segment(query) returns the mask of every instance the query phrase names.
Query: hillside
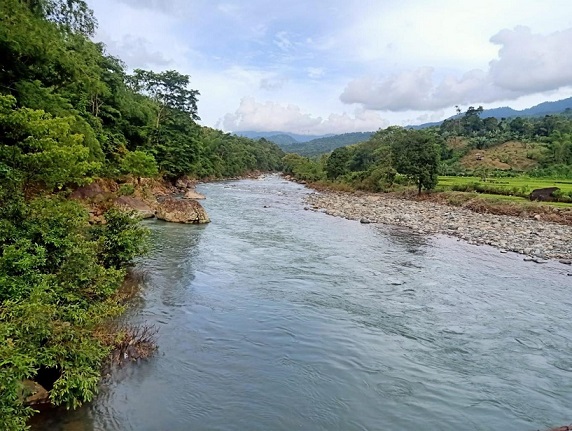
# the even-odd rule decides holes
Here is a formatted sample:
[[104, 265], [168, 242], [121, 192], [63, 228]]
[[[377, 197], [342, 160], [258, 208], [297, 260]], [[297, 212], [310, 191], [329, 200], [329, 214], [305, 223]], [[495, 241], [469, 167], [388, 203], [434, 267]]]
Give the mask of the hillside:
[[497, 146], [481, 150], [475, 149], [470, 150], [460, 161], [461, 166], [469, 170], [487, 169], [490, 170], [503, 170], [526, 171], [536, 167], [540, 164], [536, 159], [540, 157], [545, 150], [540, 144], [527, 144], [517, 141], [510, 141]]

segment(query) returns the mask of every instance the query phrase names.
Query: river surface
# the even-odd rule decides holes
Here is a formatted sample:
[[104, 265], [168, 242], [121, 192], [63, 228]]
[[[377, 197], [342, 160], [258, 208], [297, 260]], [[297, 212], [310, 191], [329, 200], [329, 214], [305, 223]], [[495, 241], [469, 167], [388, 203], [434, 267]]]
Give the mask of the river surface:
[[448, 237], [420, 236], [398, 227], [367, 225], [304, 210], [303, 198], [310, 190], [272, 175], [263, 179], [201, 185], [198, 190], [208, 196], [204, 204], [213, 222], [205, 227], [148, 221], [153, 240], [152, 252], [138, 266], [149, 273], [140, 299], [128, 319], [157, 326], [160, 351], [152, 360], [118, 370], [94, 403], [74, 412], [45, 417], [35, 426], [35, 430], [63, 431], [154, 430], [505, 430], [534, 430], [572, 423], [572, 280], [565, 266], [555, 262], [544, 265], [523, 262], [521, 255], [499, 253], [494, 248], [472, 246]]

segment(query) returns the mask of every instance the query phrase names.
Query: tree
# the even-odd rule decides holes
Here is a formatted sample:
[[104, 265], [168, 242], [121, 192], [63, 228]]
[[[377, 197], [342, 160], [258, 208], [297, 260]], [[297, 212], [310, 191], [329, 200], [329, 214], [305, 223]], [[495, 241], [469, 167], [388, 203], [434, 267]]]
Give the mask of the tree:
[[197, 113], [197, 96], [200, 94], [198, 90], [189, 89], [190, 77], [173, 70], [158, 73], [151, 71], [147, 71], [140, 69], [135, 69], [133, 75], [127, 79], [133, 90], [142, 94], [147, 95], [160, 105], [156, 121], [156, 128], [158, 129], [167, 108], [177, 110], [189, 114], [192, 119], [196, 121], [201, 120]]
[[15, 109], [16, 100], [11, 96], [0, 96], [0, 133], [3, 137], [0, 147], [0, 158], [9, 167], [21, 171], [28, 181], [40, 183], [50, 190], [56, 187], [61, 187], [68, 183], [82, 183], [87, 180], [86, 175], [97, 171], [101, 164], [89, 160], [90, 150], [83, 144], [85, 136], [71, 133], [71, 125], [74, 121], [74, 117], [54, 118], [42, 111], [25, 108]]
[[411, 178], [417, 185], [419, 195], [423, 187], [426, 191], [432, 189], [437, 185], [438, 177], [439, 153], [439, 146], [434, 135], [427, 131], [410, 130], [407, 134], [399, 136], [392, 142], [392, 156], [394, 167], [398, 172]]
[[483, 127], [483, 122], [480, 117], [483, 111], [482, 105], [475, 109], [473, 106], [469, 107], [461, 121], [462, 126], [466, 135], [470, 135], [475, 132], [479, 132]]
[[88, 7], [87, 3], [83, 0], [22, 0], [34, 14], [57, 24], [66, 31], [79, 33], [88, 36], [93, 36], [97, 27], [97, 21], [93, 14], [93, 10]]
[[132, 152], [127, 153], [122, 161], [121, 165], [123, 172], [131, 174], [137, 177], [139, 183], [141, 178], [142, 177], [152, 177], [158, 175], [158, 170], [156, 162], [153, 156], [142, 151], [137, 150]]
[[325, 168], [327, 177], [329, 179], [334, 180], [348, 172], [348, 163], [351, 157], [351, 154], [347, 147], [341, 147], [334, 150], [331, 154], [327, 160]]

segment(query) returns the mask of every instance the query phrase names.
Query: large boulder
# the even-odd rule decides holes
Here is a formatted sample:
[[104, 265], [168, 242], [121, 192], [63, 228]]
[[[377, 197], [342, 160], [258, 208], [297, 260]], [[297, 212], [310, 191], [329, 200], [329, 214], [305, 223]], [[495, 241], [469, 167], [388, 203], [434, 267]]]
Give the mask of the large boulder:
[[50, 403], [49, 393], [43, 386], [36, 382], [32, 380], [24, 380], [22, 383], [22, 396], [24, 400], [24, 404], [32, 406], [37, 405]]
[[202, 200], [207, 198], [193, 189], [189, 189], [182, 198], [187, 199]]
[[156, 214], [155, 214], [158, 219], [170, 222], [200, 224], [209, 223], [210, 221], [203, 207], [195, 200], [183, 200], [168, 197], [159, 203]]
[[553, 193], [560, 190], [558, 187], [549, 187], [547, 188], [542, 188], [533, 190], [529, 196], [530, 201], [552, 201], [556, 199]]
[[134, 197], [128, 196], [120, 196], [114, 200], [114, 205], [118, 208], [124, 210], [130, 211], [134, 211], [140, 217], [145, 219], [154, 217], [155, 213], [155, 210], [145, 202], [142, 200]]

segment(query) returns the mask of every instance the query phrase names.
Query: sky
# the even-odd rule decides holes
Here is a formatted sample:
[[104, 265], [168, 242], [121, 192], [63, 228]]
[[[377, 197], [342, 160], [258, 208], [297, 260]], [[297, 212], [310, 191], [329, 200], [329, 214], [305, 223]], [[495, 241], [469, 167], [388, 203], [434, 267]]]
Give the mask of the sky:
[[191, 77], [191, 87], [200, 91], [198, 107], [201, 124], [230, 132], [245, 131], [278, 131], [311, 135], [318, 135], [377, 130], [392, 125], [409, 125], [441, 120], [455, 114], [455, 105], [464, 111], [470, 106], [527, 108], [544, 101], [558, 100], [572, 96], [572, 1], [564, 0], [302, 0], [87, 0], [100, 23], [95, 40], [105, 43], [109, 53], [122, 59], [130, 70], [137, 68], [157, 71], [176, 70]]

